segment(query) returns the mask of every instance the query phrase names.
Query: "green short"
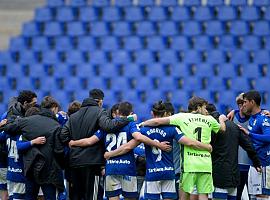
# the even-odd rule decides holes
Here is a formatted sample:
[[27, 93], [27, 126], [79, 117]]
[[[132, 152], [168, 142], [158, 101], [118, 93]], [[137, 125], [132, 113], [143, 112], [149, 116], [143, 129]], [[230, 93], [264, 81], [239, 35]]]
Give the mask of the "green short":
[[198, 194], [208, 194], [213, 192], [214, 190], [212, 174], [211, 173], [203, 172], [184, 172], [181, 174], [180, 181], [180, 187], [183, 191], [191, 194], [194, 190], [196, 188]]

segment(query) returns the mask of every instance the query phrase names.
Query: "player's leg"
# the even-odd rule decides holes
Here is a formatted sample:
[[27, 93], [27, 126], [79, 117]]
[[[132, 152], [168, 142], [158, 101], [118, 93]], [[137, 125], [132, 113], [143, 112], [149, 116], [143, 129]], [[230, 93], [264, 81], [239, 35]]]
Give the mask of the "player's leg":
[[144, 194], [145, 199], [160, 199], [161, 192], [161, 188], [160, 181], [145, 181], [145, 196]]
[[212, 193], [214, 190], [212, 174], [210, 173], [198, 173], [200, 172], [196, 173], [196, 183], [197, 191], [199, 196], [199, 200], [208, 200], [208, 194]]
[[119, 197], [121, 193], [122, 195], [122, 190], [121, 181], [122, 177], [117, 175], [108, 175], [106, 176], [105, 177], [105, 196], [111, 200], [117, 200], [121, 199]]
[[6, 176], [7, 172], [7, 168], [0, 168], [0, 199], [4, 200], [8, 200], [7, 184]]
[[122, 176], [121, 184], [122, 188], [122, 195], [123, 195], [125, 199], [134, 200], [136, 200], [137, 199], [139, 195], [138, 191], [137, 176], [130, 176], [124, 175], [126, 176]]
[[13, 195], [13, 199], [16, 200], [24, 200], [25, 198], [25, 183], [15, 183], [14, 181], [13, 188], [13, 192], [12, 190]]

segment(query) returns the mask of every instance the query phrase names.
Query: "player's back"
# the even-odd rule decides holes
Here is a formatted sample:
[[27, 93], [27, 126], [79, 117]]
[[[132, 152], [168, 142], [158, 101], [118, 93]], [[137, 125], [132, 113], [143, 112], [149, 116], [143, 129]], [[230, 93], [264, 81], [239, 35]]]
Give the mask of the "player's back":
[[[173, 153], [172, 151], [168, 152], [161, 151], [160, 149], [146, 145], [145, 147], [146, 161], [146, 180], [150, 181], [163, 180], [169, 180], [174, 179], [175, 174], [174, 172]], [[168, 141], [172, 146], [173, 144], [173, 139], [177, 140], [177, 141], [183, 136], [179, 129], [173, 126], [161, 126], [157, 127], [145, 127], [141, 129], [141, 133], [153, 140], [156, 140], [160, 142]]]
[[[136, 170], [134, 153], [135, 152], [131, 151], [127, 153], [122, 155], [111, 158], [106, 162], [106, 175], [125, 175], [136, 176]], [[128, 124], [115, 133], [107, 133], [105, 136], [105, 146], [107, 151], [112, 151], [118, 148], [122, 145], [128, 142], [133, 139], [132, 133], [136, 132], [140, 132], [137, 126], [134, 122], [129, 122], [129, 124]]]

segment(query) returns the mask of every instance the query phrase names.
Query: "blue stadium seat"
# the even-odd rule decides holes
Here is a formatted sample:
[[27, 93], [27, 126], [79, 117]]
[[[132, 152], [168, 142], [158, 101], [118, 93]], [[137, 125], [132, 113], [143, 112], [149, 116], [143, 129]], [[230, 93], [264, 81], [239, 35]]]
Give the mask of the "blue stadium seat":
[[36, 57], [35, 52], [34, 52], [30, 50], [23, 50], [19, 52], [19, 63], [22, 64], [30, 64], [35, 63], [37, 62], [37, 58]]
[[100, 76], [107, 78], [113, 77], [117, 77], [117, 79], [119, 75], [118, 74], [117, 66], [115, 64], [111, 63], [107, 63], [103, 65], [100, 69]]
[[110, 0], [92, 0], [92, 5], [95, 7], [105, 7], [110, 5]]
[[160, 55], [160, 63], [165, 64], [174, 64], [178, 62], [178, 59], [175, 51], [173, 50], [163, 50], [165, 51], [161, 51], [159, 57]]
[[97, 47], [96, 46], [95, 39], [93, 37], [89, 36], [81, 36], [83, 37], [79, 37], [78, 44], [78, 49], [80, 49], [82, 51], [87, 51], [96, 50]]
[[33, 64], [29, 65], [32, 67], [30, 67], [29, 76], [32, 77], [39, 76], [45, 74], [45, 70], [43, 65], [41, 64], [35, 63], [37, 64]]
[[64, 5], [65, 3], [65, 1], [63, 0], [46, 0], [48, 8], [49, 7], [59, 7]]
[[13, 62], [11, 55], [12, 54], [8, 51], [0, 51], [0, 64], [7, 64]]
[[67, 24], [67, 35], [72, 36], [80, 36], [85, 35], [86, 32], [85, 31], [82, 23], [80, 22], [71, 22]]
[[207, 58], [207, 62], [213, 64], [219, 64], [224, 63], [226, 59], [225, 58], [225, 53], [223, 51], [219, 50], [214, 50], [206, 52], [208, 53]]
[[152, 21], [163, 21], [167, 19], [167, 13], [166, 13], [164, 8], [162, 7], [152, 7], [149, 12], [148, 17], [149, 20]]
[[124, 8], [125, 18], [126, 21], [131, 22], [140, 21], [144, 19], [144, 16], [141, 8], [136, 6], [132, 7], [128, 7]]
[[58, 52], [56, 51], [50, 50], [52, 51], [44, 51], [43, 54], [43, 59], [42, 57], [43, 63], [50, 64], [54, 64], [60, 62], [60, 60]]
[[236, 6], [243, 6], [247, 5], [247, 0], [234, 0], [230, 2], [231, 5]]
[[234, 64], [247, 64], [249, 61], [249, 56], [247, 52], [242, 50], [234, 50], [236, 51], [232, 51], [231, 54], [231, 60], [230, 62]]
[[[162, 100], [163, 99], [164, 101], [164, 97], [162, 91], [158, 90], [152, 90], [151, 92], [147, 92], [146, 95], [146, 101], [150, 106], [157, 102], [158, 101]], [[151, 111], [149, 110], [150, 111], [145, 111], [147, 112]]]
[[269, 6], [269, 0], [254, 0], [253, 3], [253, 5], [261, 7], [259, 6]]
[[179, 7], [181, 6], [177, 7], [179, 6], [175, 7], [173, 7], [172, 10], [171, 18], [172, 20], [177, 22], [180, 21], [185, 21], [190, 19], [191, 18], [190, 13], [187, 7], [183, 6]]
[[209, 102], [211, 102], [209, 103], [213, 102], [213, 99], [212, 99], [210, 91], [206, 90], [200, 90], [196, 91], [194, 95], [205, 99]]
[[247, 91], [251, 89], [249, 85], [248, 81], [246, 77], [236, 77], [232, 79], [232, 90], [237, 91], [239, 91], [239, 89], [242, 91]]
[[11, 51], [20, 51], [22, 49], [26, 49], [27, 44], [26, 46], [25, 41], [23, 37], [13, 37], [10, 39], [9, 48]]
[[174, 105], [178, 105], [181, 104], [186, 105], [188, 102], [190, 98], [190, 96], [187, 91], [183, 90], [175, 90], [173, 93], [172, 99], [171, 100]]
[[248, 64], [244, 66], [243, 67], [243, 75], [248, 78], [253, 78], [257, 79], [261, 78], [259, 66], [255, 64]]
[[24, 23], [23, 26], [22, 31], [22, 35], [27, 37], [31, 36], [30, 37], [39, 35], [40, 33], [40, 31], [39, 31], [37, 26], [35, 22], [26, 22], [28, 23]]
[[190, 72], [187, 64], [184, 64], [180, 63], [182, 64], [178, 63], [180, 64], [171, 65], [172, 69], [171, 68], [172, 74], [172, 76], [176, 78], [190, 76]]
[[107, 60], [106, 56], [104, 52], [100, 50], [95, 50], [97, 51], [90, 52], [90, 63], [93, 64], [103, 64], [107, 62]]
[[176, 25], [177, 24], [172, 21], [163, 21], [165, 22], [160, 22], [159, 27], [159, 34], [163, 36], [171, 36], [178, 35], [179, 33], [178, 29]]
[[199, 77], [210, 77], [214, 76], [214, 69], [213, 65], [212, 65], [208, 63], [202, 63], [198, 65], [196, 69], [196, 76]]
[[208, 80], [208, 85], [207, 89], [210, 91], [221, 91], [225, 90], [225, 83], [222, 77], [216, 76], [212, 76], [214, 77], [209, 77]]
[[95, 9], [95, 8], [88, 6], [84, 7], [81, 7], [80, 10], [79, 20], [83, 22], [89, 22], [96, 21], [98, 19], [98, 15]]
[[201, 5], [201, 1], [199, 0], [186, 0], [185, 2], [184, 0], [184, 5], [187, 6], [197, 6]]
[[115, 91], [120, 91], [118, 90], [126, 91], [130, 89], [128, 81], [126, 77], [120, 77], [116, 78], [112, 78], [111, 80], [112, 84], [111, 89]]
[[160, 80], [159, 89], [159, 90], [164, 91], [168, 90], [168, 88], [172, 90], [176, 90], [177, 88], [177, 84], [175, 79], [173, 78], [175, 77], [166, 76], [162, 76]]
[[188, 77], [184, 77], [184, 86], [183, 88], [187, 91], [197, 91], [201, 89], [201, 79], [197, 77], [194, 77], [190, 76]]
[[[135, 107], [137, 104], [134, 104], [137, 103], [139, 101], [138, 94], [136, 90], [127, 90], [126, 92], [125, 90], [125, 95], [123, 101], [126, 101], [133, 102]], [[136, 111], [135, 113], [137, 114]]]
[[236, 21], [232, 21], [230, 31], [231, 34], [234, 35], [238, 36], [241, 35], [245, 35], [249, 33], [249, 31], [247, 23], [243, 21], [239, 20], [234, 20]]
[[106, 37], [101, 37], [101, 49], [105, 51], [112, 51], [117, 50], [121, 47], [119, 47], [119, 43], [117, 38], [112, 36], [104, 36]]
[[77, 76], [81, 78], [92, 77], [96, 76], [95, 75], [95, 70], [93, 66], [89, 63], [83, 63], [85, 64], [80, 64], [80, 65], [77, 71]]
[[234, 37], [230, 35], [223, 35], [219, 37], [219, 48], [226, 50], [234, 50], [237, 46], [237, 44]]
[[254, 55], [254, 63], [261, 64], [269, 64], [270, 62], [270, 56], [269, 51], [265, 50], [258, 50], [260, 51], [256, 51]]
[[150, 118], [151, 117], [150, 110], [151, 112], [151, 108], [149, 104], [147, 103], [143, 104], [145, 103], [141, 103], [137, 102], [136, 103], [134, 107], [134, 110], [135, 112], [138, 116], [139, 120], [143, 121]]
[[260, 16], [259, 17], [259, 12], [257, 8], [253, 6], [246, 6], [242, 8], [241, 15], [241, 19], [245, 20], [246, 21], [253, 21], [258, 20]]
[[157, 36], [153, 36], [151, 37], [147, 37], [147, 49], [151, 50], [152, 51], [158, 51], [162, 50], [166, 48], [165, 42], [163, 37]]
[[73, 11], [71, 7], [60, 7], [57, 9], [56, 16], [56, 20], [60, 22], [69, 22], [74, 20], [74, 16]]
[[46, 7], [41, 7], [43, 8], [37, 8], [35, 11], [35, 15], [34, 19], [39, 22], [46, 22], [52, 20], [53, 18], [52, 12], [50, 8]]
[[237, 18], [237, 12], [235, 8], [231, 6], [220, 6], [222, 7], [218, 7], [218, 14], [217, 16], [218, 20], [224, 21], [228, 21], [233, 20]]
[[117, 7], [112, 7], [112, 6], [110, 7], [105, 7], [102, 9], [103, 17], [102, 15], [102, 20], [106, 22], [111, 22], [120, 20], [121, 18], [119, 10]]
[[186, 36], [193, 36], [200, 35], [201, 33], [201, 28], [199, 23], [194, 21], [191, 21], [183, 23], [183, 34]]
[[134, 63], [128, 63], [124, 65], [124, 75], [129, 78], [133, 77], [137, 78], [135, 77], [141, 77], [142, 74], [141, 69], [139, 65]]
[[69, 96], [67, 91], [63, 90], [54, 90], [51, 95], [60, 103], [62, 109], [65, 109], [65, 106], [68, 104], [65, 102], [69, 101], [69, 97], [68, 99]]
[[170, 38], [172, 39], [171, 43], [171, 48], [175, 50], [186, 50], [190, 49], [190, 45], [187, 37], [183, 36], [175, 36]]
[[154, 6], [155, 5], [155, 1], [153, 0], [138, 0], [138, 5], [143, 7], [148, 6]]
[[201, 36], [197, 36], [193, 39], [195, 39], [194, 45], [194, 49], [199, 50], [205, 50], [212, 49], [213, 47], [210, 37], [203, 35]]
[[82, 84], [81, 79], [77, 77], [65, 76], [64, 80], [65, 90], [68, 91], [75, 91], [78, 87], [78, 89], [82, 89]]
[[255, 51], [261, 49], [260, 42], [259, 38], [255, 36], [249, 35], [251, 36], [245, 36], [243, 39], [242, 49], [250, 51], [254, 51], [253, 50]]
[[106, 23], [98, 21], [96, 22], [91, 22], [90, 25], [91, 29], [90, 27], [90, 35], [95, 36], [105, 36], [109, 34], [108, 28]]
[[200, 21], [207, 21], [212, 19], [212, 17], [213, 19], [212, 14], [209, 7], [205, 6], [199, 6], [201, 7], [197, 7], [195, 10], [194, 17], [195, 20]]
[[219, 101], [218, 103], [221, 104], [229, 105], [233, 103], [234, 101], [235, 103], [235, 99], [236, 95], [235, 92], [231, 91], [221, 91]]
[[224, 1], [222, 0], [208, 0], [207, 3], [208, 6], [220, 6], [224, 5]]
[[143, 48], [143, 42], [139, 37], [135, 36], [128, 36], [130, 37], [126, 37], [123, 39], [124, 43], [124, 49], [128, 50], [129, 51], [139, 50]]
[[71, 0], [70, 3], [70, 5], [74, 7], [85, 6], [87, 5], [87, 0]]
[[38, 77], [40, 78], [41, 85], [40, 86], [40, 90], [45, 91], [52, 90], [50, 91], [58, 90], [58, 87], [56, 81], [54, 77], [42, 76]]
[[45, 51], [50, 49], [51, 48], [49, 44], [48, 38], [43, 36], [36, 36], [38, 37], [33, 37], [32, 42], [32, 50], [37, 51]]
[[138, 51], [135, 53], [136, 59], [136, 63], [141, 64], [147, 64], [152, 63], [154, 62], [153, 53], [147, 50], [140, 50], [142, 51]]
[[119, 22], [115, 22], [113, 25], [113, 35], [118, 36], [127, 36], [131, 35], [131, 28], [129, 23], [128, 22], [120, 21]]
[[13, 63], [13, 64], [8, 66], [6, 74], [7, 77], [14, 77], [19, 78], [24, 77], [24, 75], [21, 64], [17, 64]]
[[224, 34], [224, 30], [222, 22], [218, 21], [208, 21], [206, 24], [206, 34], [210, 36], [219, 36]]
[[77, 50], [78, 51], [72, 50], [70, 52], [69, 50], [66, 54], [66, 63], [71, 64], [80, 64], [85, 62], [84, 58], [83, 57], [82, 52]]
[[270, 29], [269, 22], [267, 21], [259, 21], [255, 23], [254, 22], [254, 27], [253, 34], [257, 35], [258, 36], [266, 36], [270, 34]]
[[115, 4], [114, 5], [118, 7], [123, 7], [132, 6], [132, 0], [118, 0], [114, 2]]
[[218, 69], [219, 73], [218, 72], [219, 76], [220, 77], [226, 78], [229, 77], [236, 77], [237, 75], [235, 67], [233, 64], [229, 64], [225, 63], [224, 64], [220, 64]]
[[268, 86], [270, 81], [269, 77], [262, 77], [256, 80], [256, 88], [259, 90], [264, 90], [266, 86]]
[[26, 77], [22, 76], [23, 77], [18, 77], [17, 80], [17, 86], [16, 90], [20, 91], [23, 90], [32, 90], [32, 91], [36, 89], [33, 87], [34, 85], [31, 78], [30, 77]]
[[94, 88], [98, 88], [105, 89], [106, 87], [106, 86], [105, 82], [103, 78], [99, 76], [95, 76], [91, 78], [91, 81], [88, 81], [88, 87], [89, 89], [92, 88], [90, 89]]
[[139, 77], [141, 78], [137, 79], [137, 82], [136, 87], [137, 91], [152, 90], [154, 88], [153, 85], [153, 80], [151, 78], [147, 77]]
[[270, 36], [266, 36], [268, 37], [265, 37], [265, 49], [270, 50]]
[[187, 51], [184, 53], [184, 57], [183, 62], [189, 64], [198, 64], [202, 62], [202, 57], [201, 53], [195, 50], [189, 50], [191, 51]]
[[54, 67], [54, 76], [57, 77], [71, 77], [71, 70], [68, 64], [66, 63], [57, 63]]
[[117, 64], [122, 64], [129, 63], [131, 60], [131, 58], [128, 52], [124, 50], [119, 50], [117, 51], [113, 51], [112, 54], [112, 63]]
[[165, 72], [162, 64], [160, 63], [156, 63], [152, 64], [149, 64], [151, 65], [147, 66], [147, 76], [150, 77], [157, 77], [158, 74], [159, 78], [161, 76], [165, 76]]
[[178, 4], [177, 0], [161, 0], [160, 5], [166, 7], [172, 6], [172, 7], [177, 5]]
[[269, 21], [270, 19], [270, 6], [267, 6], [265, 11], [264, 14], [264, 19]]
[[142, 36], [151, 36], [155, 34], [156, 34], [156, 30], [155, 29], [154, 24], [148, 21], [141, 21], [143, 22], [138, 22], [137, 29], [137, 35]]
[[58, 36], [63, 35], [63, 30], [60, 23], [56, 22], [47, 22], [45, 25], [44, 35], [47, 36]]
[[71, 38], [67, 36], [58, 36], [60, 37], [56, 37], [55, 40], [55, 49], [58, 51], [66, 51], [70, 49], [72, 49], [75, 47], [72, 44]]

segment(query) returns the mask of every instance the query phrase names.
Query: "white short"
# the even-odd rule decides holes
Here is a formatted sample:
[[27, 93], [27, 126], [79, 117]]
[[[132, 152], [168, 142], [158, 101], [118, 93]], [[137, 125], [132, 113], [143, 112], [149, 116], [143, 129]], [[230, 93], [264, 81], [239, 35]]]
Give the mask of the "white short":
[[[144, 195], [146, 199], [173, 199], [177, 198], [177, 196], [175, 184], [175, 180], [163, 180], [159, 181], [145, 181], [145, 195]], [[160, 197], [161, 195], [162, 197], [162, 198]]]
[[227, 189], [219, 188], [215, 187], [213, 193], [209, 195], [209, 198], [218, 199], [228, 199], [233, 200], [237, 198], [237, 188], [225, 188]]
[[105, 193], [106, 197], [112, 197], [119, 196], [121, 193], [124, 197], [129, 198], [134, 198], [138, 197], [137, 181], [137, 177], [135, 176], [114, 175], [113, 175], [107, 175], [105, 179]]
[[249, 194], [253, 195], [257, 195], [261, 194], [266, 195], [270, 195], [270, 166], [265, 166], [267, 167], [263, 167], [262, 173], [258, 173], [254, 167], [250, 167], [248, 177], [248, 188]]
[[12, 196], [14, 200], [15, 199], [24, 199], [25, 191], [25, 184], [23, 183], [19, 183], [15, 182], [7, 181], [7, 188], [9, 196]]
[[0, 190], [6, 190], [7, 188], [7, 182], [6, 178], [7, 172], [7, 168], [0, 168]]

